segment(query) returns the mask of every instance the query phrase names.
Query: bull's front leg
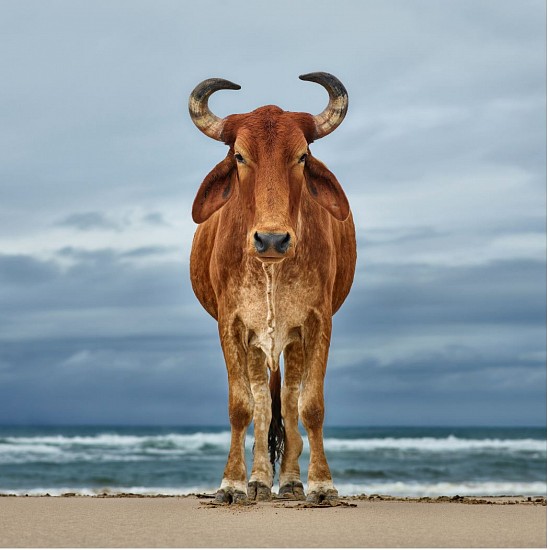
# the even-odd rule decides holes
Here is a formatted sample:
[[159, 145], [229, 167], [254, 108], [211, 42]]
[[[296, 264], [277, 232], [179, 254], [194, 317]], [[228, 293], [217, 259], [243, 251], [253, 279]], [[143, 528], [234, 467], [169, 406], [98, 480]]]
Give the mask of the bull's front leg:
[[253, 417], [255, 441], [254, 448], [253, 465], [248, 487], [248, 495], [250, 499], [263, 500], [270, 500], [273, 480], [273, 468], [269, 460], [268, 447], [268, 433], [272, 415], [271, 402], [266, 361], [264, 353], [260, 349], [252, 347], [248, 352], [248, 372], [254, 403]]
[[227, 370], [229, 391], [229, 401], [228, 405], [231, 428], [231, 442], [228, 458], [220, 488], [216, 494], [215, 501], [221, 503], [244, 502], [247, 497], [247, 475], [245, 457], [245, 438], [247, 429], [251, 421], [253, 412], [253, 401], [247, 369], [244, 345], [245, 330], [242, 323], [237, 319], [233, 319], [227, 323], [219, 322], [219, 332]]
[[299, 413], [308, 436], [310, 451], [310, 460], [308, 474], [308, 482], [307, 501], [317, 503], [326, 500], [334, 500], [338, 499], [338, 493], [334, 486], [324, 450], [323, 441], [324, 401], [324, 383], [331, 333], [331, 316], [312, 312], [308, 318], [303, 330], [304, 342], [304, 368], [301, 394], [299, 398]]
[[285, 430], [284, 449], [280, 473], [280, 484], [279, 495], [300, 500], [304, 499], [303, 485], [300, 478], [299, 458], [303, 448], [302, 438], [298, 426], [298, 409], [299, 389], [301, 384], [304, 356], [302, 342], [298, 341], [289, 344], [284, 351], [284, 380], [281, 392], [281, 407]]

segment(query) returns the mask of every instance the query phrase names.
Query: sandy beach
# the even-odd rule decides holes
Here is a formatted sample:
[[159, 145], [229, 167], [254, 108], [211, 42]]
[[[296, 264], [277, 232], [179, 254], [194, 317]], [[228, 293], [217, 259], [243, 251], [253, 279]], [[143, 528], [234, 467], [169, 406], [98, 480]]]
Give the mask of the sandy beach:
[[344, 499], [343, 505], [335, 507], [307, 508], [295, 501], [275, 501], [246, 506], [213, 506], [211, 499], [191, 495], [183, 497], [139, 497], [134, 496], [102, 497], [28, 497], [6, 496], [0, 498], [0, 546], [5, 547], [546, 547], [546, 500], [517, 497], [481, 498], [395, 499], [388, 497], [356, 497]]

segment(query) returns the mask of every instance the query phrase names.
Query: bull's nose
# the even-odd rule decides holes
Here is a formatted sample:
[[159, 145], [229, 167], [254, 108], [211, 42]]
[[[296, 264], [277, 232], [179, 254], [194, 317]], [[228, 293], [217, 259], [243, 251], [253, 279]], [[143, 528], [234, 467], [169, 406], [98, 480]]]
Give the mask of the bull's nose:
[[273, 250], [280, 254], [285, 254], [289, 248], [291, 237], [289, 233], [263, 233], [255, 232], [254, 237], [254, 246], [259, 254], [265, 254], [269, 251]]

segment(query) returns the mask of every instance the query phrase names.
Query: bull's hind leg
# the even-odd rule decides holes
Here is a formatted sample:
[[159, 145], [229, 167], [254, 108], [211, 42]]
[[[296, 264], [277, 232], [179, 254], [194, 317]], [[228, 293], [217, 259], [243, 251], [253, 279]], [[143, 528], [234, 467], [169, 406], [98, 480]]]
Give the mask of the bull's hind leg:
[[245, 457], [245, 441], [246, 431], [251, 421], [253, 410], [253, 398], [251, 392], [247, 369], [246, 355], [243, 346], [243, 326], [237, 319], [229, 324], [219, 324], [220, 336], [228, 374], [229, 394], [229, 416], [231, 427], [231, 441], [229, 454], [220, 489], [218, 490], [215, 498], [215, 502], [228, 503], [245, 501], [247, 497], [247, 475]]
[[312, 313], [307, 320], [304, 327], [304, 366], [302, 390], [299, 400], [299, 413], [308, 435], [310, 450], [310, 461], [308, 473], [308, 482], [307, 501], [318, 503], [324, 500], [337, 500], [338, 494], [333, 483], [329, 467], [325, 455], [323, 443], [324, 397], [324, 380], [327, 363], [331, 331], [331, 317], [327, 316], [320, 318], [316, 313]]
[[284, 379], [281, 394], [281, 406], [285, 429], [284, 450], [280, 472], [280, 484], [279, 495], [299, 499], [304, 499], [304, 491], [300, 476], [299, 458], [303, 447], [302, 438], [298, 428], [298, 405], [299, 389], [301, 382], [304, 357], [302, 344], [300, 341], [289, 344], [284, 351]]
[[271, 496], [271, 490], [273, 478], [273, 469], [268, 456], [268, 433], [272, 415], [271, 404], [271, 397], [269, 388], [267, 367], [264, 353], [259, 348], [251, 348], [248, 352], [248, 373], [254, 402], [253, 417], [255, 442], [254, 447], [254, 453], [252, 470], [248, 486], [248, 497], [257, 500], [269, 500]]

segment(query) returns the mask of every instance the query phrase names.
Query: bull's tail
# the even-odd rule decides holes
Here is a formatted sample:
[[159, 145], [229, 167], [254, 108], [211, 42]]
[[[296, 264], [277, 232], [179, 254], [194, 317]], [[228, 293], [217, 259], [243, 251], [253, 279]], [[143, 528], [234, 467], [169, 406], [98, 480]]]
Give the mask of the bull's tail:
[[272, 406], [272, 416], [268, 436], [268, 445], [270, 460], [275, 471], [275, 462], [280, 459], [283, 453], [285, 432], [281, 412], [281, 380], [280, 367], [275, 370], [271, 371], [269, 385], [271, 394]]

